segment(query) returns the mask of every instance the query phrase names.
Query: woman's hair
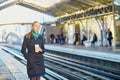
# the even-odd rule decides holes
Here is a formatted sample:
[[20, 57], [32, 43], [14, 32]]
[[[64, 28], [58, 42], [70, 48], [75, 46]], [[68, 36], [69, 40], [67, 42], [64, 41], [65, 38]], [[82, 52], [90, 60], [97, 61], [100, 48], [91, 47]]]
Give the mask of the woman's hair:
[[34, 21], [31, 26], [31, 30], [27, 35], [26, 33], [26, 38], [31, 38], [32, 34], [32, 32], [31, 32], [33, 29], [33, 27], [35, 23], [40, 23], [38, 21]]

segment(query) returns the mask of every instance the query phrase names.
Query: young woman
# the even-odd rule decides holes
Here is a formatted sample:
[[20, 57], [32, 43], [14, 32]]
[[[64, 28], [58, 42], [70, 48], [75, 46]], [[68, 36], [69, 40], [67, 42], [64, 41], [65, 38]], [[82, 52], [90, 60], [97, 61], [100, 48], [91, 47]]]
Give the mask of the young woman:
[[27, 72], [28, 76], [30, 79], [31, 80], [40, 80], [40, 77], [44, 75], [45, 73], [44, 59], [43, 55], [44, 51], [45, 51], [44, 46], [43, 36], [39, 35], [40, 25], [37, 21], [36, 21], [32, 23], [31, 30], [28, 34], [25, 35], [23, 42], [21, 51], [23, 55], [27, 61]]

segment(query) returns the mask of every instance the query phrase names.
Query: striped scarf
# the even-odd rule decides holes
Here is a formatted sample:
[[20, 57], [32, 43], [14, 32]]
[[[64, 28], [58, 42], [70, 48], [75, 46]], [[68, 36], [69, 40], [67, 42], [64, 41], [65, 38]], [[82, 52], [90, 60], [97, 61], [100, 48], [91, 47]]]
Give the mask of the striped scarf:
[[36, 32], [33, 30], [31, 31], [33, 36], [35, 40], [38, 38], [39, 34], [39, 32]]

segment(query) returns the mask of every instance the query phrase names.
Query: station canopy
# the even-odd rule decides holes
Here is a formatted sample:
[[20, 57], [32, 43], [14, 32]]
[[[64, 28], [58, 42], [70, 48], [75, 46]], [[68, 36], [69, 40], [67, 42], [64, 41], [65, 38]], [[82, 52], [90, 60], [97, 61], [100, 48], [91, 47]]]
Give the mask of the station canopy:
[[97, 6], [98, 7], [102, 5], [105, 6], [103, 5], [108, 5], [112, 4], [112, 1], [114, 0], [24, 0], [20, 1], [25, 5], [27, 5], [31, 6], [36, 7], [45, 12], [48, 12], [56, 16], [61, 16], [67, 13], [69, 14], [77, 11], [85, 10], [91, 8], [93, 8]]
[[[35, 18], [31, 19], [30, 17], [31, 20], [35, 20], [33, 19], [36, 18], [40, 18], [41, 15], [38, 13], [41, 12], [50, 16], [55, 17], [59, 17], [63, 15], [70, 14], [74, 12], [81, 11], [91, 8], [93, 8], [106, 5], [110, 5], [112, 4], [112, 0], [0, 0], [0, 19], [1, 17], [1, 16], [5, 18], [14, 16], [17, 20], [17, 17], [21, 17], [22, 19], [22, 16], [27, 19], [28, 19], [28, 17], [35, 16], [33, 17]], [[29, 13], [34, 12], [35, 12], [35, 15], [38, 14], [37, 16], [32, 15], [32, 14]], [[12, 11], [14, 10], [14, 15], [12, 12], [11, 14], [9, 10], [13, 10]], [[8, 9], [8, 13], [4, 13], [6, 12], [5, 11], [7, 12], [7, 8]], [[7, 19], [2, 19], [2, 20], [6, 20]], [[27, 20], [30, 22], [32, 21]], [[25, 9], [22, 8], [24, 7]], [[21, 11], [20, 9], [21, 7]], [[30, 10], [31, 8], [31, 12]], [[28, 16], [26, 17], [24, 16]], [[27, 8], [29, 9], [26, 9]], [[4, 17], [5, 16], [7, 17]], [[44, 19], [45, 21], [45, 18]], [[1, 22], [1, 19], [0, 21]]]

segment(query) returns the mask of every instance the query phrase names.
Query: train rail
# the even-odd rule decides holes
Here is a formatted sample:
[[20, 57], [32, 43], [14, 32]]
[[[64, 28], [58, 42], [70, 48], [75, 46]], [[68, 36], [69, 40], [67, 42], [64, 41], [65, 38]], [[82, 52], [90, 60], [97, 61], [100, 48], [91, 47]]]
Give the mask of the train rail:
[[[60, 56], [48, 53], [46, 53], [45, 55], [44, 53], [45, 59], [45, 65], [46, 67], [54, 72], [59, 74], [69, 79], [70, 80], [118, 80], [120, 79], [120, 75], [115, 74], [108, 72], [107, 72], [96, 67], [92, 67], [88, 65], [83, 64], [79, 61], [75, 61], [77, 60], [67, 58]], [[12, 48], [15, 52], [16, 50], [16, 48]], [[18, 52], [21, 50], [17, 49], [17, 53]], [[58, 80], [62, 80], [60, 79], [55, 79]], [[9, 47], [10, 48], [11, 50], [11, 47]], [[52, 80], [54, 79], [49, 79]]]

